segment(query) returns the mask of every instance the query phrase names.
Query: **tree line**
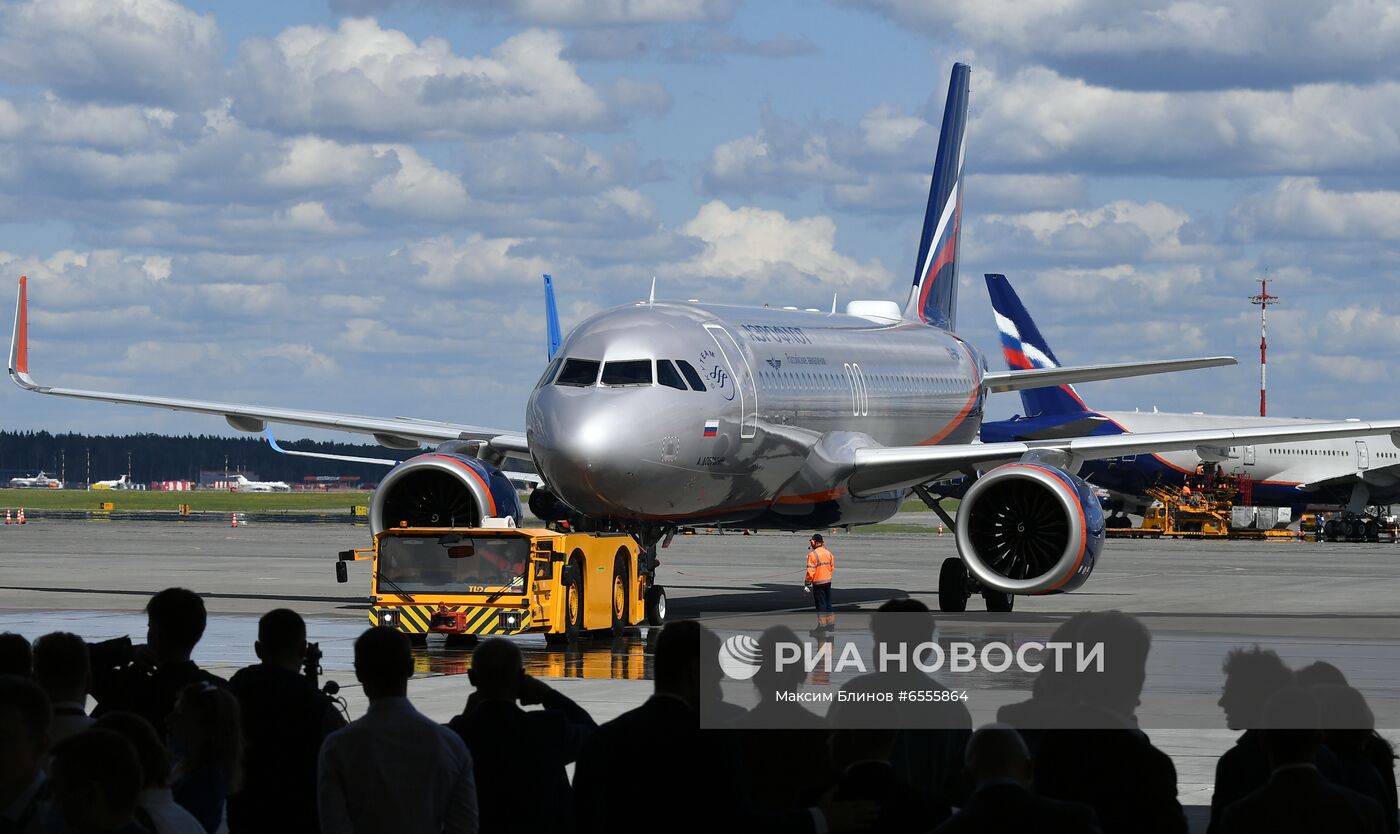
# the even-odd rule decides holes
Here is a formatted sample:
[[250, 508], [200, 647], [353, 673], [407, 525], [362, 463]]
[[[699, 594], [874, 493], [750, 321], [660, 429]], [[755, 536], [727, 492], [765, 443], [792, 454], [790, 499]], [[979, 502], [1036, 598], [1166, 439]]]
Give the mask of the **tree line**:
[[[369, 483], [378, 482], [387, 471], [385, 466], [289, 456], [278, 453], [261, 437], [229, 437], [206, 435], [173, 436], [156, 434], [110, 435], [54, 434], [44, 431], [2, 432], [0, 441], [0, 486], [15, 476], [32, 476], [40, 470], [71, 483], [95, 481], [115, 479], [129, 472], [134, 483], [168, 480], [198, 480], [200, 471], [255, 473], [259, 479], [295, 483], [314, 475], [338, 476], [353, 475]], [[356, 444], [303, 440], [291, 442], [278, 440], [281, 447], [295, 450], [365, 457], [405, 459], [413, 453], [387, 449], [374, 444]]]

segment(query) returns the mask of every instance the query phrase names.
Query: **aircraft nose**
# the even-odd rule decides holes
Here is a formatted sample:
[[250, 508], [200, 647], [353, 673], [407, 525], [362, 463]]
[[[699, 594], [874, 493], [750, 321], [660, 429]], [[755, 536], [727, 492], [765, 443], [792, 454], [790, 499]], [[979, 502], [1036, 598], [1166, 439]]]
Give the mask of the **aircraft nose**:
[[617, 500], [626, 492], [628, 441], [628, 427], [619, 423], [616, 413], [601, 412], [589, 406], [586, 396], [560, 396], [555, 392], [541, 392], [530, 415], [529, 425], [531, 449], [542, 475], [558, 497], [575, 509], [588, 514], [611, 515], [618, 511]]

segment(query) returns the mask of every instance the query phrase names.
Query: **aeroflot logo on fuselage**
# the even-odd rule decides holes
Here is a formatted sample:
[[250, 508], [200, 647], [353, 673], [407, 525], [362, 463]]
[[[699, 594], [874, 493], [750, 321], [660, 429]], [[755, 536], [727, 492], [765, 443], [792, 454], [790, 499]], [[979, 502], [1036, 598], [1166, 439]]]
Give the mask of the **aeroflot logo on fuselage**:
[[811, 344], [811, 340], [804, 334], [801, 328], [760, 325], [740, 325], [744, 330], [755, 342], [799, 344]]

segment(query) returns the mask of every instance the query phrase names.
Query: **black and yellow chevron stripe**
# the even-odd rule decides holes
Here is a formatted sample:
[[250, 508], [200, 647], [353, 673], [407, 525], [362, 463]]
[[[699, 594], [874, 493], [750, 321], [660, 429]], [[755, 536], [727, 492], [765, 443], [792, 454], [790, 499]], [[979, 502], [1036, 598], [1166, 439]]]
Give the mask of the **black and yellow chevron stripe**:
[[[466, 630], [461, 633], [479, 635], [500, 635], [520, 633], [530, 629], [532, 619], [529, 611], [490, 606], [450, 605], [447, 610], [466, 613]], [[398, 612], [396, 626], [401, 632], [409, 634], [429, 634], [431, 617], [441, 606], [435, 605], [411, 605], [373, 606], [369, 612], [369, 620], [376, 625], [385, 624], [385, 613]], [[518, 616], [515, 627], [506, 626], [499, 615], [508, 611]]]

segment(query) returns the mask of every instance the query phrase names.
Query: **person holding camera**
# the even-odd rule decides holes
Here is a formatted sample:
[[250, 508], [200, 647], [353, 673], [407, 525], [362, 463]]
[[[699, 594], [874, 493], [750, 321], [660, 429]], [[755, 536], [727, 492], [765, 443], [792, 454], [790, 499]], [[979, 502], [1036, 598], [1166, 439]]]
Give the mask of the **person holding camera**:
[[223, 687], [227, 681], [200, 668], [192, 659], [192, 654], [206, 628], [207, 614], [203, 599], [191, 590], [175, 587], [157, 592], [146, 604], [148, 627], [146, 645], [133, 645], [128, 636], [88, 645], [92, 679], [91, 694], [97, 704], [92, 714], [95, 719], [116, 711], [134, 712], [149, 721], [164, 742], [169, 716], [181, 691], [190, 683], [208, 683]]
[[814, 606], [817, 613], [817, 627], [810, 633], [816, 637], [829, 636], [835, 629], [835, 622], [831, 599], [831, 586], [834, 570], [834, 556], [824, 545], [823, 535], [816, 533], [810, 539], [805, 582], [805, 586], [812, 594]]
[[228, 799], [228, 823], [231, 834], [242, 832], [305, 832], [318, 830], [317, 799], [317, 759], [323, 739], [346, 724], [335, 704], [302, 671], [308, 652], [306, 624], [300, 615], [289, 609], [274, 609], [260, 618], [255, 651], [261, 663], [242, 669], [233, 676], [228, 684], [242, 706], [247, 744], [244, 762], [244, 788]]

